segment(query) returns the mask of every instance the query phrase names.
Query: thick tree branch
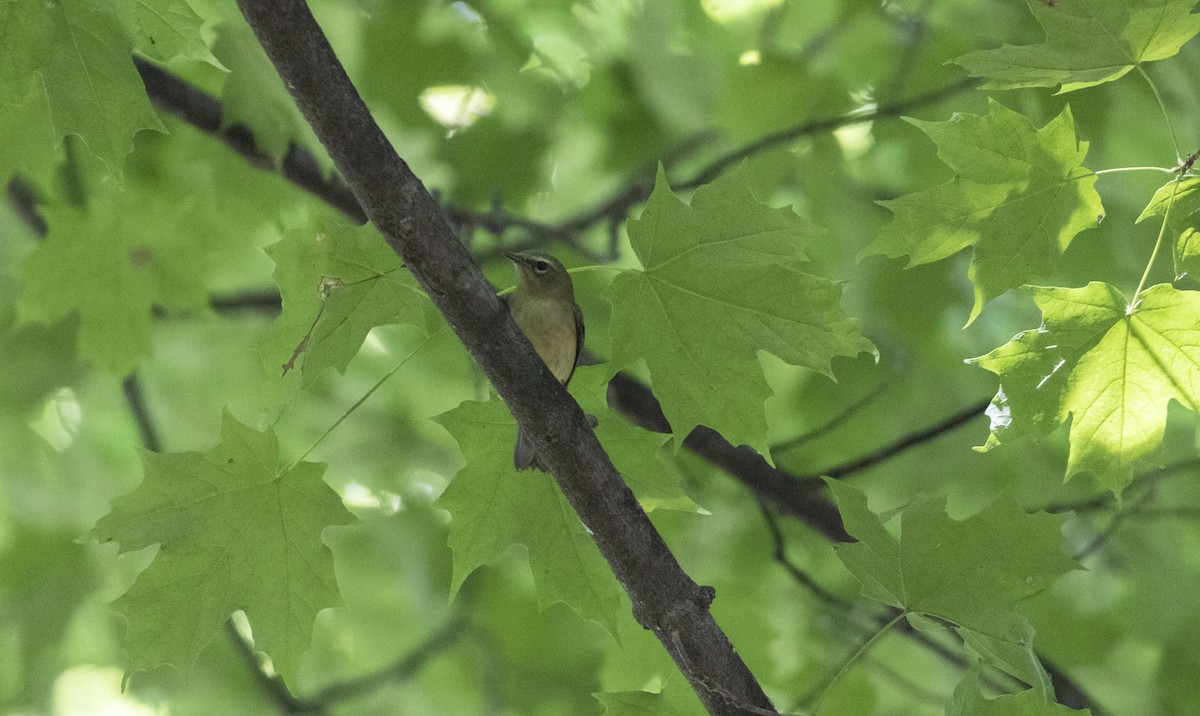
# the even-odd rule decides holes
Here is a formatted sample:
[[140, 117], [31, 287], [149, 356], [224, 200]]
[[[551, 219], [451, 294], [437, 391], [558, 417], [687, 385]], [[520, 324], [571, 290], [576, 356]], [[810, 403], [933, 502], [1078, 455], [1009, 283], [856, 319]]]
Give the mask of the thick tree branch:
[[[698, 426], [683, 440], [683, 446], [729, 474], [759, 496], [769, 501], [782, 511], [802, 521], [835, 542], [849, 542], [854, 540], [845, 530], [836, 507], [823, 493], [823, 484], [801, 481], [795, 476], [772, 466], [759, 454], [747, 446], [735, 447], [716, 431], [704, 426]], [[642, 428], [661, 433], [670, 433], [671, 429], [657, 399], [647, 386], [624, 373], [618, 373], [608, 385], [608, 403]]]
[[438, 204], [392, 148], [358, 94], [305, 4], [298, 0], [239, 0], [240, 8], [303, 113], [366, 213], [413, 273], [510, 408], [629, 595], [637, 621], [658, 636], [711, 714], [741, 714], [751, 709], [771, 709], [771, 703], [710, 614], [711, 588], [700, 588], [684, 573], [601, 447], [582, 411], [541, 361], [451, 229]]
[[173, 74], [153, 64], [144, 58], [134, 55], [133, 61], [141, 76], [149, 97], [157, 108], [171, 113], [195, 127], [219, 139], [257, 168], [273, 172], [278, 171], [287, 179], [338, 209], [360, 224], [366, 222], [366, 217], [354, 196], [338, 177], [325, 177], [315, 157], [305, 149], [292, 143], [278, 168], [273, 159], [259, 148], [252, 133], [242, 125], [224, 126], [222, 122], [223, 112], [222, 103], [216, 98], [185, 82]]

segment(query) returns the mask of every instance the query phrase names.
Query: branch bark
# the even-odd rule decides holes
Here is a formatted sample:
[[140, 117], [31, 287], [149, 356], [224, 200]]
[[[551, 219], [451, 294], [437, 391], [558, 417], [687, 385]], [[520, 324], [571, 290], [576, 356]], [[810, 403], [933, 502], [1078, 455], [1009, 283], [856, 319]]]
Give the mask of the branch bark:
[[582, 411], [540, 360], [451, 229], [438, 204], [388, 142], [363, 103], [305, 3], [300, 0], [238, 0], [240, 8], [303, 113], [364, 210], [408, 266], [510, 408], [631, 598], [634, 615], [642, 626], [655, 632], [711, 714], [735, 714], [772, 709], [771, 703], [708, 611], [714, 590], [696, 585], [683, 571], [603, 451]]

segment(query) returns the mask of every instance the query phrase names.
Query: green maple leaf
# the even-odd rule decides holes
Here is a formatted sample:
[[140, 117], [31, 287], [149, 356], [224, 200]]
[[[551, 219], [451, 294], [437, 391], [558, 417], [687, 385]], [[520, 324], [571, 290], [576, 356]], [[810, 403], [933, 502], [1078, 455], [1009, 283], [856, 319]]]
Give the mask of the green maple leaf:
[[277, 162], [281, 161], [293, 143], [309, 149], [325, 171], [330, 171], [333, 165], [323, 147], [317, 139], [249, 26], [244, 23], [227, 22], [216, 26], [216, 40], [213, 50], [230, 72], [224, 86], [222, 109], [222, 126], [241, 125], [250, 130], [258, 147]]
[[[622, 592], [611, 571], [582, 523], [550, 475], [538, 472], [516, 472], [512, 465], [517, 423], [500, 400], [484, 402], [467, 402], [435, 419], [455, 437], [463, 451], [466, 464], [440, 497], [437, 504], [451, 514], [449, 542], [454, 554], [452, 586], [455, 590], [476, 567], [494, 561], [514, 545], [524, 546], [542, 606], [561, 601], [615, 633], [621, 613]], [[619, 417], [602, 414], [598, 416], [601, 426]], [[619, 450], [606, 445], [620, 469]]]
[[1073, 714], [1080, 716], [1090, 716], [1091, 710], [1079, 711], [1055, 702], [1052, 693], [1048, 696], [1036, 689], [1030, 689], [1014, 694], [1006, 694], [993, 698], [985, 698], [980, 691], [980, 677], [978, 668], [973, 667], [956, 689], [946, 709], [946, 716], [1069, 716]]
[[1200, 177], [1186, 177], [1176, 184], [1174, 179], [1158, 189], [1145, 209], [1137, 219], [1137, 223], [1154, 216], [1165, 216], [1167, 207], [1170, 206], [1169, 227], [1177, 235], [1173, 245], [1173, 255], [1175, 271], [1177, 276], [1200, 273]]
[[282, 296], [283, 309], [264, 342], [264, 352], [269, 360], [284, 362], [285, 373], [301, 361], [305, 384], [311, 383], [329, 366], [343, 372], [372, 328], [382, 325], [402, 323], [412, 324], [427, 337], [445, 324], [414, 278], [372, 224], [357, 227], [331, 215], [289, 232], [285, 239], [267, 248], [268, 255], [276, 262], [275, 278]]
[[976, 296], [969, 322], [978, 316], [986, 302], [1036, 276], [1048, 276], [1064, 250], [1079, 232], [1095, 226], [1104, 211], [1094, 187], [1096, 175], [1081, 165], [1089, 146], [1076, 138], [1070, 107], [1038, 130], [1025, 117], [990, 99], [988, 115], [956, 115], [947, 122], [926, 122], [909, 119], [937, 144], [939, 157], [956, 172], [955, 178], [940, 186], [881, 203], [895, 214], [864, 254], [909, 255], [909, 267], [940, 260], [972, 245], [974, 249], [970, 270]]
[[[142, 81], [131, 60], [135, 48], [162, 61], [180, 54], [203, 60], [212, 59], [199, 35], [200, 21], [184, 0], [119, 0], [115, 3], [96, 0], [0, 0], [0, 105], [32, 101], [48, 107], [54, 142], [69, 134], [78, 134], [111, 170], [118, 171], [133, 146], [134, 134], [143, 129], [163, 129], [149, 102]], [[37, 88], [33, 101], [26, 97], [32, 86]]]
[[200, 309], [208, 304], [205, 288], [195, 267], [197, 250], [178, 229], [191, 218], [187, 213], [141, 192], [123, 191], [108, 181], [91, 197], [87, 209], [54, 205], [43, 209], [50, 233], [22, 265], [23, 290], [18, 309], [22, 320], [51, 324], [77, 313], [80, 319], [79, 354], [116, 373], [123, 374], [151, 350], [152, 308], [157, 305], [173, 310]]
[[273, 431], [257, 432], [225, 414], [220, 444], [205, 453], [144, 453], [145, 479], [135, 491], [114, 501], [112, 512], [97, 524], [92, 535], [101, 541], [119, 541], [123, 552], [161, 545], [153, 562], [112, 606], [129, 620], [126, 641], [130, 671], [170, 664], [185, 675], [233, 611], [244, 610], [254, 632], [256, 646], [269, 654], [278, 672], [291, 682], [301, 655], [308, 648], [314, 619], [320, 610], [341, 604], [329, 549], [321, 541], [322, 529], [354, 521], [336, 493], [321, 480], [325, 465], [305, 462], [283, 466]]
[[698, 716], [707, 713], [693, 690], [681, 674], [667, 674], [660, 692], [643, 691], [602, 692], [592, 695], [605, 707], [604, 716]]
[[1007, 642], [1022, 643], [1030, 637], [1027, 621], [1014, 610], [1019, 601], [1044, 589], [1059, 576], [1076, 567], [1062, 552], [1060, 528], [1067, 517], [1044, 514], [1027, 514], [1010, 498], [1001, 498], [967, 520], [955, 521], [945, 513], [945, 499], [920, 498], [902, 509], [900, 538], [891, 535], [877, 515], [868, 510], [865, 495], [855, 487], [826, 479], [835, 496], [847, 530], [858, 542], [835, 547], [839, 558], [862, 585], [864, 596], [917, 614], [935, 616], [989, 637]]
[[956, 632], [971, 649], [982, 657], [986, 662], [1028, 684], [1049, 699], [1053, 699], [1054, 691], [1051, 679], [1033, 648], [1034, 630], [1031, 625], [1026, 625], [1026, 632], [1018, 639], [999, 639], [962, 627], [955, 628]]
[[630, 241], [644, 269], [621, 271], [604, 294], [613, 309], [610, 327], [613, 349], [612, 372], [643, 358], [650, 370], [656, 394], [676, 435], [682, 439], [698, 424], [713, 428], [735, 444], [749, 444], [767, 453], [764, 403], [771, 394], [757, 359], [758, 351], [769, 351], [787, 362], [831, 375], [831, 359], [875, 350], [856, 323], [840, 306], [841, 285], [801, 270], [805, 257], [802, 244], [810, 229], [789, 208], [775, 209], [756, 202], [741, 172], [735, 172], [695, 191], [690, 206], [673, 195], [662, 171], [641, 218], [629, 224]]
[[4, 677], [0, 677], [0, 707], [8, 708], [20, 704], [39, 706], [62, 667], [61, 651], [75, 612], [96, 585], [95, 568], [85, 546], [78, 544], [70, 537], [19, 525], [6, 525], [4, 548], [0, 553], [0, 637], [5, 645], [6, 660]]
[[76, 359], [75, 352], [77, 325], [69, 320], [51, 326], [31, 325], [17, 326], [15, 304], [9, 302], [8, 290], [0, 277], [0, 344], [4, 345], [4, 350], [0, 352], [0, 405], [4, 406], [4, 417], [25, 420], [37, 409], [42, 407], [47, 397], [59, 387], [73, 383], [85, 374], [85, 368]]
[[1061, 92], [1067, 92], [1115, 80], [1144, 63], [1166, 59], [1176, 54], [1184, 44], [1200, 31], [1200, 16], [1190, 14], [1196, 0], [1026, 0], [1032, 13], [1046, 31], [1047, 42], [1041, 45], [1021, 46], [1006, 45], [998, 49], [977, 51], [953, 60], [973, 76], [989, 78], [983, 89], [1006, 89], [1061, 86]]
[[1043, 327], [1025, 332], [973, 362], [1000, 376], [1000, 390], [989, 411], [993, 421], [986, 449], [1027, 434], [1041, 438], [1071, 418], [1067, 477], [1089, 470], [1116, 492], [1128, 484], [1135, 464], [1159, 447], [1165, 429], [1167, 402], [1172, 399], [1194, 411], [1200, 403], [1200, 294], [1161, 284], [1143, 291], [1134, 309], [1117, 288], [1095, 281], [1084, 288], [1033, 288], [1035, 300], [1043, 314]]
[[163, 63], [180, 56], [220, 66], [216, 58], [212, 55], [200, 34], [202, 20], [192, 9], [187, 0], [119, 0], [110, 5], [131, 33], [139, 52]]
[[0, 183], [7, 185], [9, 178], [20, 173], [32, 186], [45, 186], [52, 177], [52, 167], [57, 154], [58, 138], [54, 134], [47, 107], [37, 100], [37, 93], [31, 91], [24, 100], [9, 104], [0, 101], [0, 137], [6, 138], [0, 144]]
[[569, 388], [586, 413], [599, 418], [595, 433], [620, 473], [637, 496], [640, 504], [647, 512], [657, 509], [671, 509], [685, 511], [698, 511], [699, 507], [682, 491], [683, 477], [675, 460], [665, 453], [663, 446], [671, 436], [651, 432], [638, 427], [608, 408], [606, 395], [609, 377], [607, 368], [598, 366], [582, 366], [576, 369]]

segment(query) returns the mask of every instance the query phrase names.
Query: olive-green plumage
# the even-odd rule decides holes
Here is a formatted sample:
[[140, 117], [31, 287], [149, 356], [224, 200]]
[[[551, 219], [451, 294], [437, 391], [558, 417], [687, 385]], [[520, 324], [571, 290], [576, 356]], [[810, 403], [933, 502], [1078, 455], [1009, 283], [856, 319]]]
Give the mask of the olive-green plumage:
[[[552, 256], [532, 253], [509, 253], [505, 256], [513, 261], [517, 270], [517, 284], [508, 301], [513, 318], [552, 373], [564, 386], [568, 383], [578, 363], [584, 340], [584, 325], [581, 311], [575, 302], [571, 278], [564, 266]], [[513, 465], [519, 470], [531, 468], [545, 469], [523, 434], [519, 430]]]

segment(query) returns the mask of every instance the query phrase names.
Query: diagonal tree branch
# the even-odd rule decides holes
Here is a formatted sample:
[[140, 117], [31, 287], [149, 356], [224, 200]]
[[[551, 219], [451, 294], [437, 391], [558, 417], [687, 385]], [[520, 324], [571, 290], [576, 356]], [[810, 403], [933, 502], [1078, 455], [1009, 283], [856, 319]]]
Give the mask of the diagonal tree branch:
[[[844, 530], [835, 507], [821, 494], [817, 494], [796, 475], [771, 467], [761, 456], [745, 447], [735, 447], [710, 428], [699, 427], [683, 442], [684, 446], [744, 484], [758, 497], [771, 500], [779, 509], [809, 525], [836, 543], [853, 540]], [[658, 432], [670, 432], [670, 428], [657, 401], [648, 388], [624, 374], [618, 374], [609, 386], [609, 404], [643, 428]], [[216, 296], [209, 301], [213, 309], [223, 313], [250, 311], [279, 312], [280, 304], [278, 292], [264, 291], [242, 295]], [[1077, 708], [1089, 708], [1098, 715], [1104, 713], [1070, 677], [1042, 657], [1043, 662], [1054, 683], [1060, 703]], [[962, 656], [905, 623], [898, 625], [900, 633], [912, 638], [952, 664], [965, 663]], [[1110, 506], [1113, 502], [1111, 492], [1078, 502], [1049, 505], [1044, 509], [1049, 512], [1087, 511]], [[1197, 461], [1193, 459], [1170, 465], [1142, 476], [1147, 479], [1196, 467]], [[920, 442], [905, 438], [901, 440], [909, 447]]]
[[311, 152], [292, 143], [278, 168], [272, 158], [260, 149], [252, 133], [242, 125], [224, 126], [222, 122], [223, 110], [221, 101], [140, 56], [134, 55], [133, 60], [153, 104], [161, 110], [169, 112], [197, 128], [219, 139], [241, 156], [252, 166], [267, 171], [279, 171], [285, 178], [343, 212], [358, 223], [365, 223], [366, 216], [349, 188], [337, 176], [326, 178]]
[[601, 447], [581, 409], [546, 368], [451, 229], [438, 204], [392, 148], [364, 104], [304, 2], [300, 0], [239, 0], [239, 7], [300, 108], [364, 210], [408, 266], [510, 408], [629, 595], [637, 621], [657, 635], [711, 714], [739, 714], [773, 707], [708, 610], [714, 591], [697, 586], [682, 570]]
[[[835, 507], [826, 497], [793, 475], [770, 466], [762, 456], [746, 448], [732, 446], [714, 431], [701, 426], [692, 432], [683, 444], [789, 514], [804, 521], [834, 541], [848, 541], [852, 539], [845, 531]], [[790, 135], [782, 133], [754, 142], [741, 149], [742, 156], [812, 133], [885, 116], [893, 116], [939, 100], [970, 87], [965, 81], [962, 86], [953, 85], [942, 90], [894, 105], [881, 107], [871, 116], [863, 115], [804, 125], [793, 129]], [[655, 398], [647, 387], [620, 373], [610, 385], [610, 404], [647, 429], [664, 432], [670, 429]], [[1065, 674], [1042, 659], [1055, 682], [1060, 702], [1079, 708], [1091, 707], [1096, 713], [1101, 713], [1083, 690]], [[602, 205], [604, 211], [594, 210], [569, 221], [568, 228], [602, 220], [625, 201], [630, 208], [640, 200], [630, 198], [647, 189], [635, 183]], [[213, 308], [220, 311], [253, 310], [278, 310], [277, 296], [264, 293], [249, 301], [236, 297], [214, 299]], [[333, 205], [347, 211], [323, 191], [317, 190], [315, 194]], [[671, 646], [660, 631], [655, 631], [670, 651]], [[148, 84], [152, 99], [160, 103], [153, 88]], [[361, 210], [345, 212], [351, 216], [362, 216]], [[703, 170], [687, 184], [692, 184], [704, 174]], [[710, 691], [709, 687], [701, 685], [699, 693]], [[737, 162], [735, 158], [726, 162], [726, 167]], [[253, 157], [243, 154], [254, 163]]]
[[[769, 501], [788, 514], [801, 520], [834, 542], [849, 542], [853, 540], [843, 527], [840, 514], [833, 503], [823, 493], [823, 483], [799, 480], [793, 475], [770, 465], [763, 456], [747, 446], [735, 447], [717, 432], [705, 426], [698, 426], [683, 441], [682, 446], [696, 453], [746, 486], [755, 494]], [[649, 388], [627, 374], [617, 373], [608, 386], [608, 403], [643, 429], [663, 433], [672, 432], [658, 401]]]

